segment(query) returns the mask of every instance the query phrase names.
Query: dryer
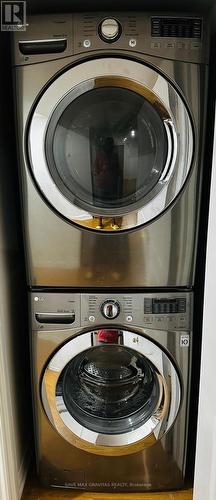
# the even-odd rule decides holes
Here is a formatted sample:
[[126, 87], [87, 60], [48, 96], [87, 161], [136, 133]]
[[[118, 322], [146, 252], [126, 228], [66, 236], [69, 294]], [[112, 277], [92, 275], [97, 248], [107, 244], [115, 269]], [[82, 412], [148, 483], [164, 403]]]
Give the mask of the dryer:
[[208, 44], [206, 20], [196, 15], [107, 12], [41, 16], [29, 17], [26, 31], [14, 32], [14, 71], [17, 117], [17, 129], [24, 227], [29, 287], [68, 287], [191, 287], [194, 282], [202, 173], [202, 165]]
[[185, 485], [192, 342], [192, 306], [193, 296], [191, 292], [130, 294], [56, 293], [30, 293], [31, 315], [31, 345], [37, 465], [40, 479], [45, 485], [101, 491], [142, 491], [175, 489]]

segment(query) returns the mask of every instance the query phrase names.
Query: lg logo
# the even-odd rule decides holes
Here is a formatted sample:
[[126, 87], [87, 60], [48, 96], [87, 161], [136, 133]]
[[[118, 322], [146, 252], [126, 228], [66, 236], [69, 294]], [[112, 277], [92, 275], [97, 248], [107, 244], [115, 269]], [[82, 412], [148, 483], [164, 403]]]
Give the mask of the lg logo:
[[37, 301], [42, 302], [45, 300], [43, 296], [35, 296], [34, 299], [35, 302], [39, 302]]

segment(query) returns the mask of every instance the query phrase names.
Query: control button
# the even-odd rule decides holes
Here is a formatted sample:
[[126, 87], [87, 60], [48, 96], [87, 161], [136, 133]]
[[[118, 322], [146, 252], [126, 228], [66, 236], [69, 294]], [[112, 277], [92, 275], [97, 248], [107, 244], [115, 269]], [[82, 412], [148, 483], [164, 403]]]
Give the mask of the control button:
[[108, 298], [101, 306], [101, 311], [103, 316], [107, 319], [112, 319], [116, 318], [119, 315], [120, 311], [120, 306], [118, 302], [114, 300], [109, 300]]
[[184, 41], [177, 41], [177, 49], [182, 49], [184, 50], [188, 49], [188, 43]]
[[126, 315], [126, 319], [129, 323], [130, 322], [133, 320], [133, 316], [132, 315], [128, 315], [127, 317]]
[[151, 48], [154, 49], [160, 49], [161, 47], [161, 43], [159, 42], [152, 42], [151, 44]]
[[85, 39], [83, 43], [83, 45], [85, 48], [89, 48], [91, 45], [91, 41], [89, 39]]
[[191, 43], [191, 49], [200, 49], [200, 42], [196, 41], [198, 42], [195, 41]]
[[170, 41], [165, 43], [165, 48], [170, 49], [174, 49], [175, 47], [175, 42]]
[[111, 43], [117, 40], [120, 36], [122, 31], [121, 26], [118, 21], [114, 18], [106, 18], [100, 23], [99, 28], [99, 34], [102, 39], [107, 42]]
[[134, 47], [135, 47], [137, 43], [136, 39], [132, 38], [134, 39], [130, 39], [129, 42], [129, 46], [133, 48]]
[[35, 296], [34, 298], [34, 302], [35, 300], [36, 302], [39, 300], [38, 296]]
[[89, 317], [89, 321], [92, 322], [96, 321], [95, 320], [95, 316], [91, 315]]
[[155, 318], [147, 316], [145, 316], [144, 319], [144, 321], [148, 323], [152, 323]]

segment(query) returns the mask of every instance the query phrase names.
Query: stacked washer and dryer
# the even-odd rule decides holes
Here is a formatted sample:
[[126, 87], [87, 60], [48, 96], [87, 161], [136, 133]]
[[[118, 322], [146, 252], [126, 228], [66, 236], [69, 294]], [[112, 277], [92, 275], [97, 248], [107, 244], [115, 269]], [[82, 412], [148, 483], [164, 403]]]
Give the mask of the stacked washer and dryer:
[[141, 491], [181, 488], [185, 480], [188, 442], [188, 424], [193, 327], [193, 291], [196, 255], [201, 185], [207, 66], [207, 29], [205, 20], [197, 15], [145, 14], [140, 12], [100, 13], [30, 16], [26, 30], [14, 33], [14, 69], [23, 220], [29, 293], [32, 379], [37, 463], [40, 479], [49, 486], [96, 490]]

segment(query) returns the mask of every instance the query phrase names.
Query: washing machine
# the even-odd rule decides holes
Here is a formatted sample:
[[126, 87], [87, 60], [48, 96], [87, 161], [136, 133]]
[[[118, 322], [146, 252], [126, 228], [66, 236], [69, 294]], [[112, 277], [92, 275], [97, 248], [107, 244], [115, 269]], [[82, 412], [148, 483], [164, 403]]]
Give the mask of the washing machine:
[[13, 37], [14, 75], [17, 135], [19, 159], [24, 233], [29, 287], [191, 287], [194, 283], [204, 142], [205, 104], [208, 60], [208, 37], [206, 19], [193, 14], [126, 12], [83, 13], [28, 17], [26, 31], [15, 32]]
[[139, 491], [162, 490], [180, 488], [184, 485], [186, 469], [192, 338], [192, 318], [193, 292], [159, 293], [129, 293], [125, 294], [46, 292], [30, 292], [32, 372], [37, 463], [40, 480], [46, 485], [79, 489], [111, 491]]

